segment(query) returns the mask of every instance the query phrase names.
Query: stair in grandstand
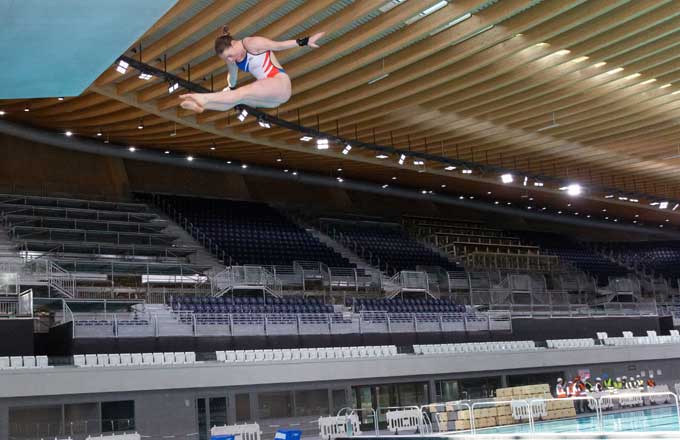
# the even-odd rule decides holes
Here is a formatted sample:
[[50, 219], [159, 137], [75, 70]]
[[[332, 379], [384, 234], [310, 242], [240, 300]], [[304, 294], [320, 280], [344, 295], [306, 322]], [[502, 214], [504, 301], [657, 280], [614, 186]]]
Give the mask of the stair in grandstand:
[[305, 229], [312, 235], [353, 264], [359, 269], [363, 269], [368, 272], [378, 270], [379, 269], [369, 264], [359, 256], [343, 245], [328, 235], [314, 228], [307, 226]]

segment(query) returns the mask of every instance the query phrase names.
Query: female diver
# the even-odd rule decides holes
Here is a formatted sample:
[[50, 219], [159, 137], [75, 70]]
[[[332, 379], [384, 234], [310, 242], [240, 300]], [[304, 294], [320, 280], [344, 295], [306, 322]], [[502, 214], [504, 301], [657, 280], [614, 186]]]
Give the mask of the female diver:
[[[253, 107], [274, 108], [288, 101], [291, 95], [291, 81], [276, 58], [274, 52], [299, 47], [307, 46], [318, 49], [317, 41], [323, 36], [324, 32], [317, 33], [310, 37], [301, 38], [296, 40], [275, 41], [259, 36], [248, 37], [241, 40], [234, 40], [225, 26], [221, 35], [216, 38], [214, 47], [217, 56], [227, 63], [228, 71], [228, 87], [221, 92], [211, 93], [191, 93], [181, 95], [181, 107], [201, 114], [205, 109], [224, 111], [228, 110], [240, 104], [244, 104]], [[239, 69], [251, 73], [257, 80], [236, 90], [238, 71]]]

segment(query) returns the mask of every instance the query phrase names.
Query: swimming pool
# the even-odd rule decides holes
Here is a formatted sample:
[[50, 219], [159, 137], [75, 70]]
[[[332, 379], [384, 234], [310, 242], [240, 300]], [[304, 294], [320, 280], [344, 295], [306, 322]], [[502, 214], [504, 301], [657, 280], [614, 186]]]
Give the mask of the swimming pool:
[[[603, 415], [603, 431], [608, 432], [642, 432], [665, 431], [675, 431], [680, 430], [675, 406], [652, 408], [648, 409]], [[592, 417], [583, 417], [575, 419], [540, 422], [535, 423], [535, 432], [540, 433], [596, 432], [598, 432], [597, 419], [594, 414]], [[528, 424], [478, 429], [477, 434], [501, 434], [524, 433], [531, 432]]]

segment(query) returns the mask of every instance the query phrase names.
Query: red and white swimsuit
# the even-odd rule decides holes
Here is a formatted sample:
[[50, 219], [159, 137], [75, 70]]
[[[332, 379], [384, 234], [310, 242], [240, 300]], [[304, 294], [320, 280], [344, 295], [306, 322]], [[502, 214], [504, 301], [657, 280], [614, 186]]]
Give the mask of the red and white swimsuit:
[[272, 61], [272, 51], [267, 51], [256, 55], [246, 51], [246, 57], [236, 64], [242, 71], [251, 73], [257, 80], [274, 77], [279, 73], [285, 73], [284, 69], [276, 66]]

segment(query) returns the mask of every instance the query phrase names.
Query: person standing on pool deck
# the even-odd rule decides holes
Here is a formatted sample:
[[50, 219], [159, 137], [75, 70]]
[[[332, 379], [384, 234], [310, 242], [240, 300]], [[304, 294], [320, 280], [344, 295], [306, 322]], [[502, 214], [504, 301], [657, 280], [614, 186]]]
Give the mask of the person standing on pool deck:
[[[221, 92], [211, 93], [190, 93], [181, 95], [181, 107], [199, 113], [208, 110], [226, 111], [240, 104], [253, 107], [270, 108], [278, 107], [290, 99], [292, 91], [291, 81], [273, 52], [307, 46], [318, 49], [317, 41], [324, 36], [324, 32], [317, 33], [309, 37], [300, 38], [296, 40], [274, 41], [264, 37], [254, 36], [237, 40], [232, 37], [226, 25], [221, 34], [215, 39], [214, 48], [218, 57], [227, 63], [228, 73], [228, 87]], [[252, 74], [257, 80], [240, 88], [236, 88], [239, 69]]]

